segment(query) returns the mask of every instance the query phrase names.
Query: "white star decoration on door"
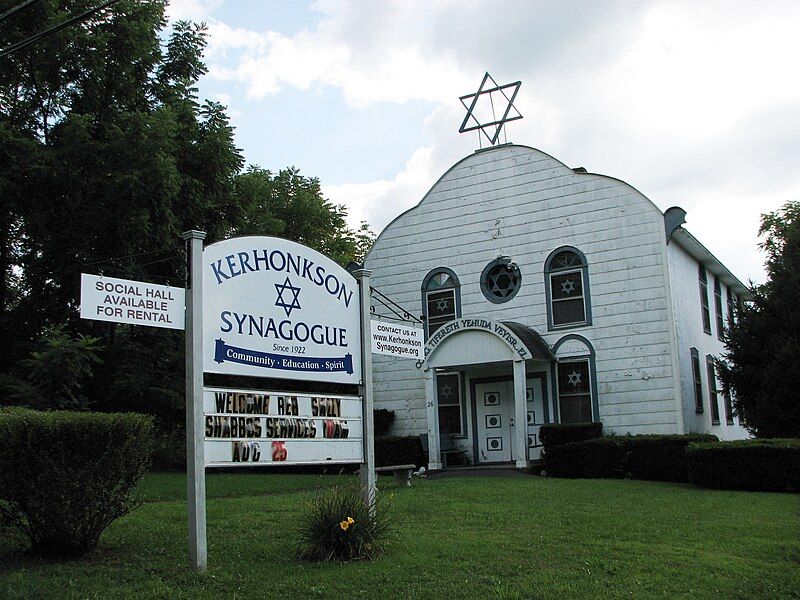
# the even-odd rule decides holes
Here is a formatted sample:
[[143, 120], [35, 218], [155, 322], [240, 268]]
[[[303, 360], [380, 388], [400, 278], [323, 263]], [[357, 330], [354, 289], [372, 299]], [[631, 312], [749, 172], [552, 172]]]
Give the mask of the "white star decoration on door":
[[562, 292], [568, 295], [574, 291], [575, 287], [575, 281], [568, 279], [563, 281], [561, 285]]
[[568, 383], [573, 386], [577, 386], [581, 381], [581, 375], [575, 371], [573, 369], [573, 373], [568, 374]]

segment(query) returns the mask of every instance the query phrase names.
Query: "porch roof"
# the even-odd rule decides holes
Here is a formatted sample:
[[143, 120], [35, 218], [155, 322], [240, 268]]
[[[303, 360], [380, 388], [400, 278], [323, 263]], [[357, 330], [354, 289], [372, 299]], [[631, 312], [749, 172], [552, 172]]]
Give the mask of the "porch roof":
[[554, 356], [550, 348], [540, 335], [533, 329], [525, 325], [516, 322], [502, 321], [503, 324], [516, 335], [521, 340], [531, 353], [531, 360], [539, 360], [550, 361], [554, 360]]

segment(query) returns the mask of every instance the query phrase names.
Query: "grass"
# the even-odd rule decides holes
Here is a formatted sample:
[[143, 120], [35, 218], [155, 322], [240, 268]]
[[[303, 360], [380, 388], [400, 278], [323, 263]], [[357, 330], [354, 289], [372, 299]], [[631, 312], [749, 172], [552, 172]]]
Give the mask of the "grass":
[[97, 549], [79, 561], [59, 562], [27, 557], [22, 540], [5, 530], [0, 536], [0, 597], [5, 598], [454, 598], [742, 598], [753, 599], [800, 598], [800, 503], [795, 495], [700, 490], [691, 486], [636, 481], [469, 477], [415, 481], [412, 488], [397, 487], [391, 478], [380, 478], [381, 494], [392, 494], [400, 526], [386, 556], [373, 563], [317, 564], [300, 562], [293, 558], [297, 540], [292, 528], [314, 490], [335, 484], [336, 476], [235, 474], [208, 474], [209, 573], [197, 574], [187, 570], [185, 477], [175, 474], [152, 474], [140, 486], [147, 503], [106, 530]]

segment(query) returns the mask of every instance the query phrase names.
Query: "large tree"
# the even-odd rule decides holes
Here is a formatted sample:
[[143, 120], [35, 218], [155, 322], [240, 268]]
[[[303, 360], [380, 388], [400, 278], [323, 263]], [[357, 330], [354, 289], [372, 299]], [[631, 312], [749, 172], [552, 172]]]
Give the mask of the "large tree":
[[766, 253], [767, 283], [751, 287], [752, 298], [736, 310], [736, 321], [730, 326], [726, 340], [726, 362], [720, 364], [720, 375], [726, 388], [733, 392], [733, 400], [736, 411], [746, 428], [759, 437], [800, 437], [800, 311], [797, 306], [800, 301], [800, 202], [790, 202], [779, 210], [763, 215], [760, 230], [763, 240], [760, 246]]
[[[190, 228], [206, 230], [209, 242], [236, 233], [276, 234], [303, 242], [330, 254], [343, 263], [362, 252], [370, 236], [347, 228], [344, 210], [324, 201], [317, 182], [290, 168], [275, 175], [256, 168], [241, 174], [244, 160], [234, 144], [233, 131], [223, 105], [198, 99], [196, 84], [206, 70], [202, 57], [206, 42], [204, 26], [181, 21], [166, 29], [163, 0], [122, 0], [89, 19], [0, 59], [0, 336], [0, 396], [12, 397], [14, 388], [30, 390], [32, 353], [52, 352], [52, 328], [78, 342], [82, 334], [98, 341], [100, 363], [92, 361], [92, 376], [80, 384], [90, 405], [106, 410], [135, 409], [157, 413], [165, 423], [180, 423], [182, 407], [182, 334], [173, 331], [80, 320], [77, 311], [81, 271], [182, 286], [185, 269], [179, 233]], [[96, 0], [39, 0], [0, 22], [0, 40], [12, 44], [97, 5]], [[0, 0], [0, 13], [14, 3]]]

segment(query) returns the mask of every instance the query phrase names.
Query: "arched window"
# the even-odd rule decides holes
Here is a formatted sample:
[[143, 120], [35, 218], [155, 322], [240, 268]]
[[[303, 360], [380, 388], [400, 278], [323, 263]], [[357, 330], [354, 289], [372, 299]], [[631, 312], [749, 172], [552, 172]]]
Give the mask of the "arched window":
[[422, 310], [425, 323], [426, 335], [429, 336], [445, 323], [460, 317], [461, 312], [460, 293], [460, 283], [455, 273], [450, 269], [443, 267], [438, 267], [427, 274], [422, 283]]
[[578, 335], [570, 334], [561, 338], [552, 349], [557, 361], [553, 365], [559, 419], [560, 423], [579, 423], [599, 420], [599, 416], [594, 349], [588, 340]]
[[545, 285], [547, 297], [548, 323], [548, 330], [561, 329], [591, 325], [591, 307], [589, 289], [588, 265], [584, 255], [577, 249], [570, 247], [563, 247], [556, 250], [550, 255], [545, 263]]

